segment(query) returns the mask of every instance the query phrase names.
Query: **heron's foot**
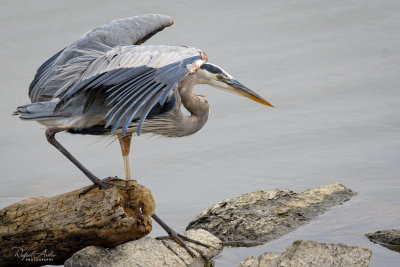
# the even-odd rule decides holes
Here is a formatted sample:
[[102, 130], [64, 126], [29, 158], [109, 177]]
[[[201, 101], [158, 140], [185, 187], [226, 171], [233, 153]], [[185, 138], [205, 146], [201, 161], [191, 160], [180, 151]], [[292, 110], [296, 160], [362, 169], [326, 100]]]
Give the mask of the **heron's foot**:
[[180, 234], [176, 232], [162, 221], [156, 214], [153, 214], [152, 217], [168, 234], [169, 236], [162, 237], [158, 237], [156, 238], [160, 240], [171, 239], [173, 240], [185, 249], [192, 257], [196, 257], [195, 253], [183, 242], [183, 240], [199, 245], [209, 248], [211, 247], [211, 246], [185, 236]]
[[175, 232], [171, 228], [172, 232], [173, 233], [169, 233], [169, 236], [157, 237], [156, 239], [160, 240], [164, 240], [169, 239], [173, 240], [185, 249], [192, 257], [196, 257], [196, 256], [192, 249], [187, 246], [183, 241], [186, 241], [199, 245], [209, 248], [211, 247], [210, 245], [202, 243], [202, 242], [192, 239], [188, 237]]
[[115, 177], [109, 177], [102, 179], [103, 180], [97, 178], [96, 180], [95, 178], [95, 183], [91, 186], [82, 191], [79, 195], [80, 198], [83, 194], [84, 195], [93, 189], [99, 187], [104, 189], [108, 189], [111, 186], [113, 186], [126, 189], [132, 189], [135, 187], [131, 186], [122, 185], [110, 182], [110, 180], [115, 179]]

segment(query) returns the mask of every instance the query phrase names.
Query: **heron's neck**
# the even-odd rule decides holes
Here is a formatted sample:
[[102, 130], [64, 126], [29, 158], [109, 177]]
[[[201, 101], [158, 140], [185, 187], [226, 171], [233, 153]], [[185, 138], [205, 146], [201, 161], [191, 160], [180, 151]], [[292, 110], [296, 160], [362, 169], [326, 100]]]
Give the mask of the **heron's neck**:
[[209, 113], [209, 105], [205, 97], [195, 95], [193, 89], [196, 84], [196, 80], [192, 79], [186, 79], [180, 83], [178, 89], [181, 99], [183, 106], [192, 114], [189, 116], [182, 116], [182, 123], [184, 135], [189, 135], [194, 133], [201, 129], [207, 121]]

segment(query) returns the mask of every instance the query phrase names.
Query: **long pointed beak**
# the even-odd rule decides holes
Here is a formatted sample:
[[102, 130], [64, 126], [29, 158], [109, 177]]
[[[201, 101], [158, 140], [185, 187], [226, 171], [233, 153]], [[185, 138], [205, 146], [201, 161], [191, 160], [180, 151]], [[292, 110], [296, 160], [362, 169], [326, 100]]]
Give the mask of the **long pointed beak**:
[[242, 84], [236, 80], [234, 79], [230, 79], [232, 80], [227, 80], [226, 83], [230, 85], [232, 91], [236, 93], [249, 98], [257, 102], [270, 107], [275, 107], [271, 104], [265, 99]]

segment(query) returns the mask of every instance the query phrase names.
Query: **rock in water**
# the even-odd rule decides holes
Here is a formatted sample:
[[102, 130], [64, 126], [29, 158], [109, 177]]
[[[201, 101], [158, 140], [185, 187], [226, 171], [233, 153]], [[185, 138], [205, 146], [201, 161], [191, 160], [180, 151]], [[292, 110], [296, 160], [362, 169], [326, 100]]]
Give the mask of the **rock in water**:
[[369, 233], [365, 235], [372, 241], [372, 242], [377, 243], [387, 248], [395, 251], [400, 252], [400, 229], [388, 229], [384, 230], [378, 231], [374, 233]]
[[273, 267], [278, 266], [309, 267], [313, 266], [318, 267], [340, 267], [367, 267], [372, 253], [370, 249], [358, 246], [353, 246], [342, 244], [327, 244], [314, 241], [297, 240], [282, 253], [264, 253], [257, 258], [251, 257], [247, 258], [239, 264], [239, 267]]
[[301, 193], [296, 193], [290, 190], [264, 190], [245, 194], [235, 198], [225, 200], [203, 211], [193, 220], [188, 224], [187, 229], [204, 229], [212, 233], [223, 241], [225, 245], [247, 246], [256, 245], [279, 237], [291, 231], [335, 205], [340, 204], [350, 199], [356, 193], [340, 184], [336, 183], [305, 191]]
[[95, 266], [98, 267], [122, 267], [139, 266], [143, 267], [164, 266], [172, 266], [176, 267], [185, 266], [204, 266], [205, 262], [219, 254], [222, 250], [222, 242], [217, 238], [205, 230], [200, 229], [196, 230], [188, 230], [185, 234], [189, 237], [211, 246], [211, 248], [207, 248], [203, 246], [193, 244], [189, 242], [184, 242], [197, 254], [195, 259], [184, 249], [174, 241], [170, 240], [158, 240], [153, 238], [147, 237], [134, 241], [119, 245], [113, 248], [107, 249], [102, 247], [94, 246], [87, 247], [79, 251], [64, 263], [64, 266], [69, 267]]

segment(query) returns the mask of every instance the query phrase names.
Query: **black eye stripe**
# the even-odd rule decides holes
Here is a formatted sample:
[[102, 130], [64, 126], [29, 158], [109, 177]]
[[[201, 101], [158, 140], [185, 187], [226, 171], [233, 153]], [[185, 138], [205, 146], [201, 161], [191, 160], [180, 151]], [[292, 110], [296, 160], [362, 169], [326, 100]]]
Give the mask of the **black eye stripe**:
[[206, 64], [208, 63], [204, 64], [199, 68], [204, 69], [210, 72], [211, 73], [215, 74], [219, 74], [223, 75], [223, 73], [221, 69], [210, 64]]

